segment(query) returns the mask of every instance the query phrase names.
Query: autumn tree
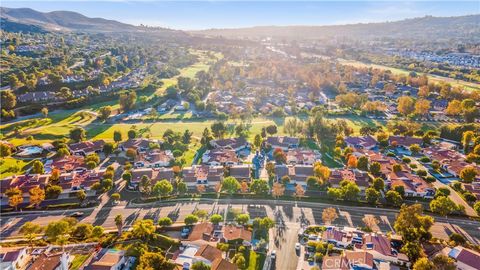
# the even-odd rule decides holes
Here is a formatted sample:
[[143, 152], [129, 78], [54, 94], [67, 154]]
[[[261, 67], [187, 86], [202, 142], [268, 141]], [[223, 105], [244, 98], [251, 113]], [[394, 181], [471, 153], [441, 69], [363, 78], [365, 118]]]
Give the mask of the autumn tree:
[[29, 190], [30, 198], [30, 203], [36, 207], [38, 207], [39, 206], [41, 202], [45, 200], [45, 190], [37, 186]]
[[333, 221], [337, 219], [338, 217], [337, 211], [335, 208], [331, 207], [327, 208], [325, 208], [322, 213], [322, 219], [324, 223], [329, 225], [333, 223]]
[[424, 99], [418, 99], [415, 103], [415, 108], [414, 110], [415, 114], [420, 115], [427, 115], [429, 112], [431, 105], [430, 106], [431, 102], [428, 100]]
[[414, 112], [415, 108], [415, 103], [413, 99], [411, 97], [407, 96], [403, 96], [399, 98], [397, 102], [398, 102], [397, 109], [400, 113], [404, 115], [408, 115]]

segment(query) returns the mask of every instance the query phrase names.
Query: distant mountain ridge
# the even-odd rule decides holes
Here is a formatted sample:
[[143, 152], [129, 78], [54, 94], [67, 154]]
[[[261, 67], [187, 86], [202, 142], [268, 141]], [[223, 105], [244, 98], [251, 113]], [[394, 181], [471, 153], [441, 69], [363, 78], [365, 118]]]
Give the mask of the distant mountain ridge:
[[391, 22], [371, 23], [363, 23], [342, 25], [320, 26], [259, 26], [247, 28], [227, 29], [213, 29], [194, 31], [189, 32], [197, 35], [212, 36], [230, 38], [262, 38], [267, 37], [297, 39], [316, 39], [334, 37], [368, 38], [373, 37], [410, 38], [418, 37], [433, 38], [447, 38], [472, 39], [471, 42], [480, 40], [480, 14], [452, 17], [438, 17], [428, 16]]
[[136, 31], [139, 29], [135, 26], [112, 20], [109, 20], [101, 18], [90, 18], [78, 13], [69, 11], [56, 11], [43, 13], [29, 8], [12, 8], [0, 7], [0, 17], [2, 20], [2, 26], [10, 26], [14, 25], [18, 27], [19, 24], [37, 27], [47, 31], [76, 31], [99, 32], [121, 32]]

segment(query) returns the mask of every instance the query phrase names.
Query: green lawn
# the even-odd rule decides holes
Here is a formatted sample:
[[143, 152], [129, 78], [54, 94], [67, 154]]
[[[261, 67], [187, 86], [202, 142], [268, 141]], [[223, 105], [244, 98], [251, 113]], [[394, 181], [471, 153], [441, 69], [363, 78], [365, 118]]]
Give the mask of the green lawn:
[[72, 262], [70, 268], [70, 270], [78, 270], [82, 265], [90, 256], [90, 254], [75, 254]]
[[259, 253], [253, 252], [255, 251], [250, 251], [249, 258], [248, 270], [260, 270], [262, 269], [266, 258], [265, 254]]
[[25, 172], [25, 170], [29, 168], [30, 161], [25, 161], [17, 159], [10, 157], [5, 157], [7, 158], [2, 158], [0, 162], [0, 178], [2, 179], [9, 176], [17, 174], [21, 174]]

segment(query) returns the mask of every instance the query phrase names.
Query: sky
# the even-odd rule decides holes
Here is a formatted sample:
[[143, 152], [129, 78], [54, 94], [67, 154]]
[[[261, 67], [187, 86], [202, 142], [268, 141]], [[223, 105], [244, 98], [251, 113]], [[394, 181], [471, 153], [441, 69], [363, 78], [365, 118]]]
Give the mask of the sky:
[[106, 0], [102, 1], [94, 0], [66, 0], [62, 1], [50, 0], [1, 0], [0, 6], [13, 8], [26, 7], [45, 12], [57, 10], [66, 10], [78, 12], [89, 17], [100, 17], [137, 25], [161, 26], [175, 29], [192, 30], [215, 28], [233, 28], [270, 25], [327, 25], [394, 21], [407, 18], [422, 17], [426, 15], [439, 16], [454, 16], [480, 14], [480, 1], [369, 1], [365, 0], [349, 1], [218, 1], [162, 1], [146, 0], [140, 1], [118, 0]]

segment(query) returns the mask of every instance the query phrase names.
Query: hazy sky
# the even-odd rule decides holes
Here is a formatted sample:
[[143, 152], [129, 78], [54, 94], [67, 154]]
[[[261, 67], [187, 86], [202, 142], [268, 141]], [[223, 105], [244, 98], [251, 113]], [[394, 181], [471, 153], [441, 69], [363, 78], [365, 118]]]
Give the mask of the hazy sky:
[[439, 16], [454, 16], [480, 13], [480, 1], [410, 1], [406, 2], [394, 1], [271, 1], [258, 2], [254, 1], [138, 1], [118, 0], [96, 1], [85, 0], [81, 1], [44, 1], [2, 0], [0, 5], [4, 7], [29, 7], [40, 11], [67, 10], [79, 12], [90, 17], [101, 17], [138, 25], [142, 23], [147, 25], [168, 27], [178, 29], [230, 28], [263, 25], [321, 25], [342, 24], [364, 22], [380, 22], [397, 20], [428, 15]]

